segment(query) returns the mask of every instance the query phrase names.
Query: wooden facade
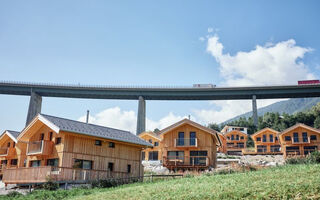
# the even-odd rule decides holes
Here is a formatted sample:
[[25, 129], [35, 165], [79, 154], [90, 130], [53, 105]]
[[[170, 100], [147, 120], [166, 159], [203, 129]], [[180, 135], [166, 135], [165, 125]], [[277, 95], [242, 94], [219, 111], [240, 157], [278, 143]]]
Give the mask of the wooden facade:
[[0, 178], [2, 179], [3, 174], [3, 170], [7, 168], [16, 168], [18, 164], [18, 157], [16, 149], [16, 144], [17, 140], [8, 132], [10, 131], [6, 131], [1, 135], [0, 140]]
[[238, 130], [233, 130], [231, 131], [224, 134], [224, 135], [226, 139], [226, 150], [227, 154], [233, 155], [238, 154], [242, 154], [242, 150], [246, 148], [246, 144], [248, 137], [248, 135]]
[[304, 156], [314, 151], [318, 151], [320, 148], [320, 130], [311, 127], [303, 124], [296, 124], [296, 125], [289, 128], [281, 132], [278, 137], [280, 141], [282, 150], [284, 157], [293, 156]]
[[145, 145], [131, 143], [94, 136], [85, 135], [77, 133], [65, 131], [58, 131], [50, 126], [50, 122], [47, 123], [35, 118], [22, 132], [18, 138], [18, 142], [16, 146], [17, 150], [18, 165], [16, 169], [8, 168], [3, 171], [3, 180], [4, 184], [34, 183], [46, 182], [47, 177], [57, 181], [66, 182], [70, 181], [79, 182], [112, 177], [116, 178], [123, 177], [138, 177], [143, 175], [143, 167], [141, 163], [141, 152]]
[[221, 142], [221, 146], [219, 146], [217, 150], [219, 153], [223, 153], [226, 154], [227, 152], [227, 139], [222, 133], [218, 133], [219, 138]]
[[217, 132], [187, 119], [184, 119], [162, 130], [157, 134], [160, 139], [159, 152], [161, 156], [161, 160], [164, 166], [170, 169], [205, 169], [211, 167], [216, 167], [216, 160], [217, 146], [221, 145]]
[[146, 160], [150, 161], [155, 160], [161, 160], [162, 152], [160, 146], [160, 138], [156, 133], [150, 132], [144, 132], [140, 134], [139, 133], [139, 137], [147, 142], [148, 142], [153, 145], [153, 147], [147, 148], [142, 151], [142, 160]]
[[254, 142], [255, 146], [255, 154], [282, 154], [281, 150], [281, 146], [278, 137], [279, 132], [270, 128], [265, 128], [255, 133], [251, 136]]

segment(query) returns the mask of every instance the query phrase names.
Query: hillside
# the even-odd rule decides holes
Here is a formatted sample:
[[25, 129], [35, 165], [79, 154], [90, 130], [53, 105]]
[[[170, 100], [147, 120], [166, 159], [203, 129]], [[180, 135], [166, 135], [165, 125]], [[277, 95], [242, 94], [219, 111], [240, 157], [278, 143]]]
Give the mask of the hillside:
[[[313, 106], [320, 102], [320, 98], [319, 97], [317, 98], [305, 98], [291, 99], [283, 101], [278, 102], [264, 107], [258, 109], [258, 115], [261, 116], [268, 112], [277, 112], [281, 114], [283, 113], [292, 114], [296, 113], [297, 112], [305, 111], [309, 109]], [[238, 118], [243, 117], [247, 118], [252, 116], [252, 112], [248, 112], [237, 116], [222, 123], [223, 124], [240, 119]]]
[[50, 199], [81, 199], [85, 200], [106, 199], [115, 199], [119, 200], [126, 199], [184, 199], [320, 199], [320, 164], [310, 164], [308, 165], [288, 165], [243, 173], [214, 175], [204, 174], [200, 176], [185, 178], [180, 178], [153, 182], [135, 183], [112, 188], [88, 189], [82, 188], [67, 190], [50, 191], [36, 190], [31, 193], [24, 196], [20, 195], [4, 196], [0, 195], [0, 199], [16, 200], [23, 199], [37, 199], [41, 200]]

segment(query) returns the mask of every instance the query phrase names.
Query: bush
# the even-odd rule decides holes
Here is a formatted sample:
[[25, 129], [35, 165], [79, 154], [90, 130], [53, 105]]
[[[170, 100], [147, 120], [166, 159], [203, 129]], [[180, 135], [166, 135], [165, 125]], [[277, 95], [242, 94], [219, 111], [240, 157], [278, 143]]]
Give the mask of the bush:
[[22, 194], [16, 191], [13, 191], [9, 192], [6, 196], [11, 198], [15, 198], [21, 196], [22, 196]]
[[318, 151], [314, 151], [316, 152], [313, 152], [309, 155], [307, 157], [308, 162], [310, 163], [317, 164], [315, 163], [320, 163], [320, 152]]
[[46, 183], [44, 183], [42, 187], [44, 188], [42, 189], [53, 191], [59, 189], [59, 184], [49, 179]]
[[287, 164], [307, 164], [308, 162], [307, 158], [305, 157], [290, 157], [292, 158], [287, 158], [285, 162]]
[[123, 182], [122, 182], [119, 180], [111, 179], [107, 179], [109, 180], [96, 180], [91, 182], [92, 188], [107, 188], [114, 187], [125, 183]]

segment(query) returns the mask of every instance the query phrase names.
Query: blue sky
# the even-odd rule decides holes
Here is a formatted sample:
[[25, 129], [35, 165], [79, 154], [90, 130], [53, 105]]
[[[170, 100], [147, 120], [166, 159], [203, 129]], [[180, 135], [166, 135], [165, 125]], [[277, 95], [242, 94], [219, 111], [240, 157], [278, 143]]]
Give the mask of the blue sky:
[[[0, 1], [0, 80], [59, 83], [113, 85], [181, 85], [190, 86], [194, 83], [213, 83], [218, 85], [265, 84], [291, 84], [302, 78], [319, 78], [320, 61], [319, 18], [319, 1], [165, 1], [15, 1]], [[78, 119], [85, 114], [87, 109], [91, 111], [93, 122], [132, 130], [137, 101], [94, 100], [51, 98], [44, 98], [42, 112], [73, 119]], [[147, 114], [152, 128], [159, 127], [190, 114], [199, 122], [206, 123], [211, 121], [220, 122], [217, 118], [225, 118], [247, 111], [251, 102], [217, 102], [199, 101], [187, 102], [147, 101]], [[0, 131], [7, 129], [21, 130], [24, 126], [28, 105], [28, 97], [0, 95]], [[259, 82], [249, 76], [266, 67], [263, 63], [273, 63], [270, 71], [279, 69], [286, 76], [276, 77], [285, 81], [279, 82], [270, 74], [270, 81]], [[106, 119], [105, 115], [113, 114], [129, 120], [124, 124]], [[223, 47], [223, 58], [214, 53], [220, 43]], [[287, 60], [277, 62], [278, 58], [282, 58], [280, 50], [284, 55], [292, 49]], [[239, 63], [249, 63], [253, 60], [253, 66], [248, 68]], [[247, 52], [247, 57], [235, 56], [240, 52]], [[302, 67], [304, 72], [297, 74], [290, 74]], [[264, 53], [257, 55], [261, 51], [255, 51], [258, 44]], [[272, 58], [266, 58], [270, 51], [275, 52]], [[229, 53], [234, 59], [227, 65]], [[232, 76], [226, 75], [231, 70], [236, 72]], [[242, 74], [239, 70], [247, 70], [249, 74]], [[244, 110], [230, 109], [242, 106]], [[272, 102], [261, 102], [261, 106]], [[294, 43], [284, 43], [294, 39]], [[217, 39], [217, 43], [209, 38]], [[239, 72], [229, 65], [235, 66]], [[240, 77], [241, 80], [231, 81]], [[290, 69], [293, 62], [294, 66]]]

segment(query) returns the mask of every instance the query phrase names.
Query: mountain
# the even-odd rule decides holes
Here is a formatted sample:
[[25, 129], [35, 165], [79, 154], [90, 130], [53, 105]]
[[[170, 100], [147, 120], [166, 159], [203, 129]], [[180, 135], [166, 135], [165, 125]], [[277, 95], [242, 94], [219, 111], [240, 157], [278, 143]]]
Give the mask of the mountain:
[[[309, 109], [313, 106], [320, 102], [320, 97], [316, 97], [318, 98], [303, 98], [291, 99], [274, 103], [272, 104], [258, 109], [258, 115], [261, 116], [268, 112], [277, 112], [281, 114], [283, 113], [292, 114], [296, 113], [297, 112], [305, 111]], [[244, 117], [247, 118], [252, 116], [252, 112], [248, 112], [237, 116], [222, 123], [223, 124], [239, 119], [240, 117]]]

